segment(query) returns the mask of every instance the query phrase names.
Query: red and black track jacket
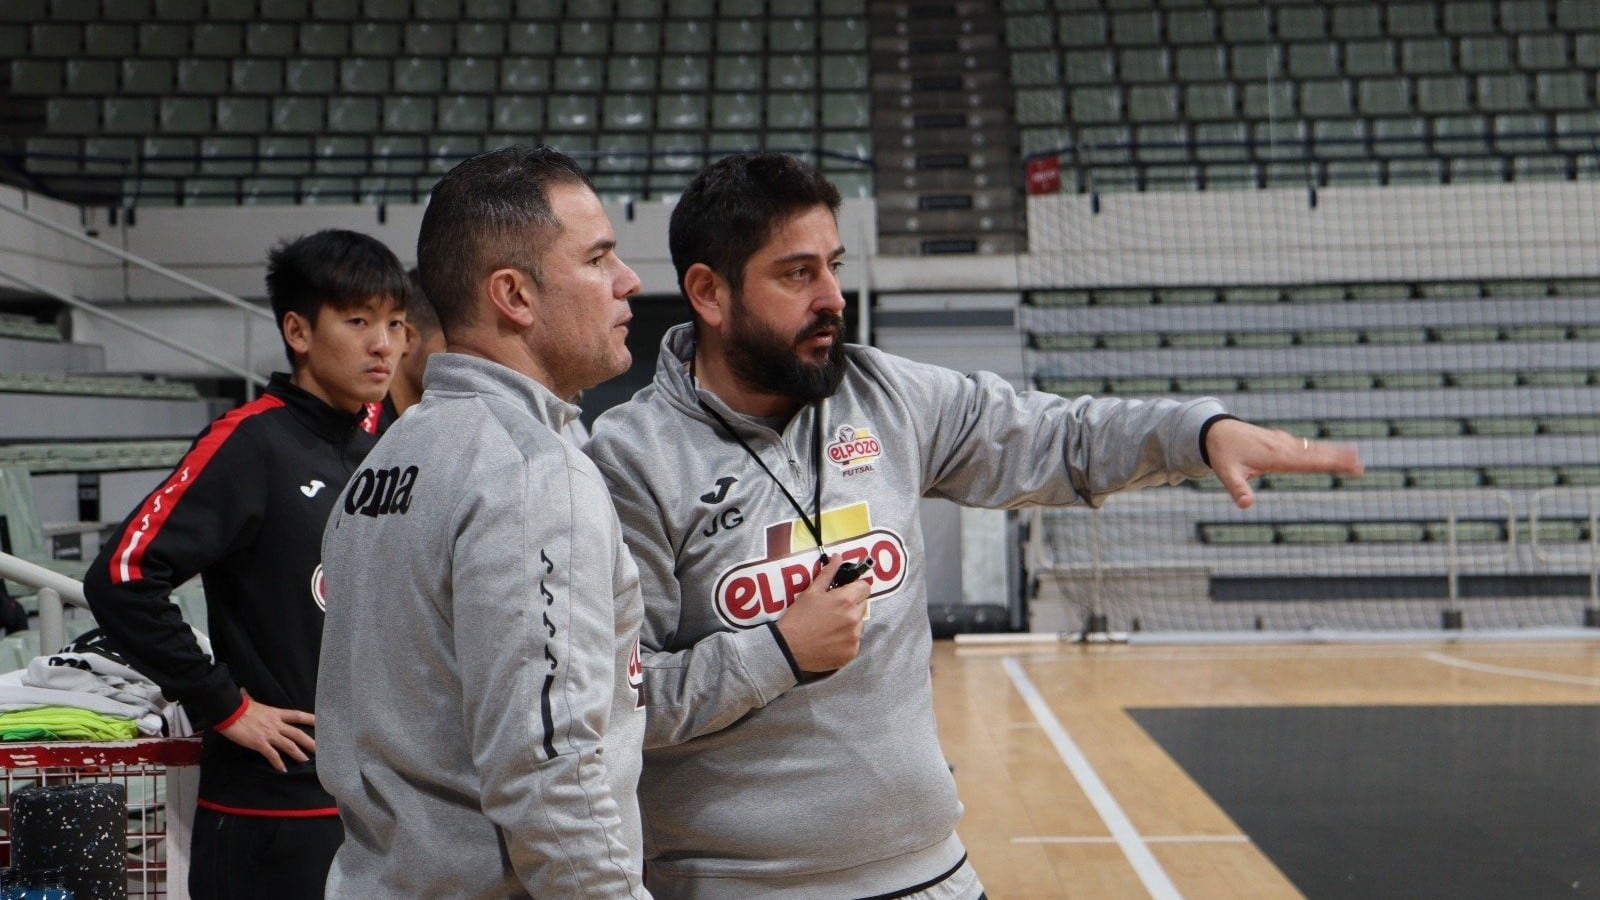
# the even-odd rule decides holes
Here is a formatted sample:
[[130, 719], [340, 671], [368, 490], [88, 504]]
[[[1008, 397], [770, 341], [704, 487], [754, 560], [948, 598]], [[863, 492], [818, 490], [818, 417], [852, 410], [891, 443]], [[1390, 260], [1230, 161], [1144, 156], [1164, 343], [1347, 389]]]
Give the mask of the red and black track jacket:
[[[224, 727], [244, 712], [248, 697], [275, 707], [313, 711], [324, 611], [320, 564], [320, 537], [341, 489], [376, 440], [362, 427], [365, 416], [340, 412], [276, 374], [261, 397], [218, 418], [201, 433], [172, 474], [138, 506], [107, 543], [85, 577], [85, 593], [95, 617], [131, 665], [151, 678], [169, 699], [182, 703], [198, 726]], [[333, 800], [318, 784], [313, 763], [297, 764], [286, 756], [287, 776], [275, 772], [261, 756], [211, 731], [207, 733], [201, 761], [200, 805], [241, 814], [302, 816], [336, 814]], [[170, 596], [171, 590], [197, 574], [203, 579], [215, 662], [205, 656]]]

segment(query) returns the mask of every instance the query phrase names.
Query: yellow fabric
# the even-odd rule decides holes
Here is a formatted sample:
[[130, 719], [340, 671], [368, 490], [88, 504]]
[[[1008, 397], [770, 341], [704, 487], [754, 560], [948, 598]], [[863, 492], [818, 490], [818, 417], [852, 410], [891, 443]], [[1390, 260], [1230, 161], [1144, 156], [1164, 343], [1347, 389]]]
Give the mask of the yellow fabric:
[[79, 708], [44, 706], [0, 714], [0, 741], [66, 740], [124, 740], [138, 737], [136, 721], [128, 718], [107, 715]]

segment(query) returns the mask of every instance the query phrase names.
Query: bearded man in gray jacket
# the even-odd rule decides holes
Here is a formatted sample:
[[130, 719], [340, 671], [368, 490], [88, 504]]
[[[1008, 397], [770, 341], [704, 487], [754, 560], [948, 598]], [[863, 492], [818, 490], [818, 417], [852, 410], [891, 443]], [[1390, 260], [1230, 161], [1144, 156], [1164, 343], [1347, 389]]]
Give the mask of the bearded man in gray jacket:
[[586, 176], [569, 158], [543, 147], [502, 149], [464, 161], [438, 182], [422, 222], [417, 253], [422, 283], [438, 314], [448, 349], [428, 359], [422, 399], [391, 427], [344, 490], [323, 538], [327, 605], [318, 694], [319, 777], [337, 801], [348, 834], [327, 879], [329, 898], [644, 898], [636, 789], [645, 721], [637, 643], [642, 611], [638, 575], [596, 467], [558, 432], [578, 413], [570, 397], [627, 369], [626, 331], [639, 279], [616, 255], [614, 231]]
[[[992, 373], [969, 376], [844, 343], [837, 191], [814, 168], [779, 154], [746, 154], [717, 161], [694, 178], [672, 215], [669, 240], [674, 266], [695, 320], [666, 334], [653, 384], [599, 419], [587, 448], [611, 488], [626, 539], [639, 565], [647, 611], [641, 639], [649, 716], [641, 794], [649, 886], [656, 897], [713, 900], [916, 897], [920, 900], [970, 900], [984, 893], [954, 830], [962, 808], [938, 743], [929, 676], [931, 646], [918, 503], [926, 495], [984, 507], [1101, 502], [1111, 492], [1217, 473], [1241, 507], [1251, 501], [1247, 478], [1268, 471], [1360, 471], [1353, 448], [1314, 444], [1230, 418], [1217, 400], [1139, 402], [1018, 393]], [[869, 562], [870, 576], [845, 587], [826, 589], [843, 563]]]

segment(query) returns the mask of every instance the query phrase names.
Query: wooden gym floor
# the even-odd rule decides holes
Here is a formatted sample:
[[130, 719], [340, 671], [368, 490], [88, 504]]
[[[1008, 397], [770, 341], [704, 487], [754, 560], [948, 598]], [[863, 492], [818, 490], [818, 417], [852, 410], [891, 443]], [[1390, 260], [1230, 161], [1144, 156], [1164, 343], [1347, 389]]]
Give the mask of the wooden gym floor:
[[[959, 829], [992, 900], [1169, 898], [1482, 897], [1600, 896], [1600, 643], [1586, 641], [1175, 646], [1050, 644], [972, 647], [939, 640], [934, 650], [934, 690], [943, 743], [967, 810]], [[1404, 845], [1420, 822], [1425, 838], [1414, 850]]]

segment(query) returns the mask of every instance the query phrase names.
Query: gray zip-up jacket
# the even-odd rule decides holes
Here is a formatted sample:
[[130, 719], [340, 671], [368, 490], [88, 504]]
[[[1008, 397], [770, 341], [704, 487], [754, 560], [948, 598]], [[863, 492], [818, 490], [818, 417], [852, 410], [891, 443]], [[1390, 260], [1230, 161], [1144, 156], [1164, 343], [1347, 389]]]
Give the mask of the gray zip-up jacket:
[[637, 569], [626, 550], [605, 485], [588, 459], [555, 432], [578, 411], [529, 378], [480, 358], [444, 352], [429, 359], [422, 402], [396, 421], [343, 491], [323, 538], [326, 613], [317, 701], [318, 774], [337, 802], [347, 831], [327, 881], [328, 898], [643, 898], [636, 789], [645, 723], [637, 642], [642, 613]]
[[[599, 418], [587, 450], [606, 478], [641, 575], [646, 611], [642, 640], [649, 728], [640, 793], [652, 890], [659, 899], [695, 892], [695, 898], [862, 897], [904, 889], [948, 872], [964, 852], [953, 832], [962, 807], [940, 750], [933, 712], [919, 498], [932, 495], [986, 508], [1099, 501], [1111, 492], [1205, 475], [1198, 434], [1206, 421], [1225, 412], [1216, 400], [1138, 402], [1018, 393], [992, 373], [968, 376], [857, 346], [847, 346], [848, 370], [836, 395], [795, 415], [780, 432], [735, 412], [691, 381], [693, 331], [684, 325], [667, 332], [653, 384]], [[831, 675], [800, 682], [769, 627], [809, 581], [818, 554], [812, 537], [772, 480], [701, 406], [702, 402], [724, 416], [810, 515], [815, 479], [821, 477], [822, 532], [829, 551], [873, 560], [874, 589], [857, 659]]]

